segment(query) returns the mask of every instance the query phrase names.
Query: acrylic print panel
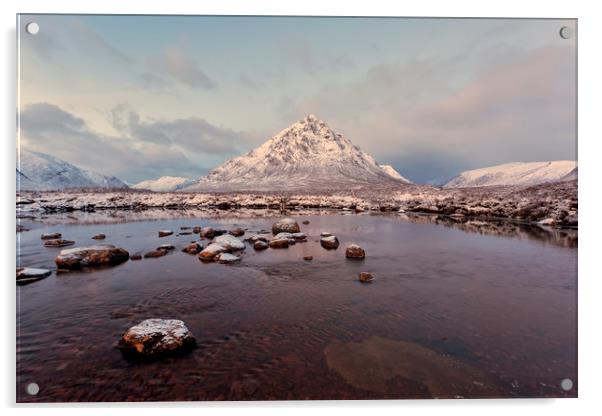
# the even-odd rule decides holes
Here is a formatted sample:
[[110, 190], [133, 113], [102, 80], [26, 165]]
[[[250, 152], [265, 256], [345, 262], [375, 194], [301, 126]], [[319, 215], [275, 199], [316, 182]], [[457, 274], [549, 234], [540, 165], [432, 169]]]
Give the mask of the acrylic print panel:
[[77, 15], [19, 15], [18, 22], [17, 272], [17, 401], [24, 402], [571, 397], [577, 397], [577, 294], [576, 21], [555, 19], [479, 19]]

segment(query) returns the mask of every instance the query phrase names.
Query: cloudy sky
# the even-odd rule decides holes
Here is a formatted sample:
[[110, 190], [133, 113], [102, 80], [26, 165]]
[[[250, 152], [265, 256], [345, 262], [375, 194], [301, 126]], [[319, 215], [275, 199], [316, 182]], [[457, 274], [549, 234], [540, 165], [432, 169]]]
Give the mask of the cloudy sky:
[[[253, 148], [310, 112], [316, 115], [381, 162], [393, 165], [402, 175], [420, 183], [450, 177], [463, 170], [507, 162], [576, 159], [576, 40], [559, 37], [561, 26], [576, 27], [573, 20], [335, 18], [87, 16], [22, 15], [20, 21], [19, 109], [21, 146], [48, 153], [79, 166], [117, 176], [131, 183], [167, 175], [197, 178], [228, 159]], [[38, 35], [26, 34], [24, 26], [33, 20], [41, 25]]]

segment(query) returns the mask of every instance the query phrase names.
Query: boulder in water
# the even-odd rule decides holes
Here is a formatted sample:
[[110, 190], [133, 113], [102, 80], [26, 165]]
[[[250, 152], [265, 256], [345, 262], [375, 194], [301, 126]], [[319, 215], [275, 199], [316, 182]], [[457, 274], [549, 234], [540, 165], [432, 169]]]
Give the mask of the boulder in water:
[[129, 259], [129, 254], [125, 249], [116, 247], [112, 245], [95, 245], [97, 246], [82, 247], [62, 250], [59, 255], [55, 258], [55, 262], [60, 269], [78, 269], [86, 267], [113, 266], [124, 262]]
[[118, 347], [126, 357], [137, 358], [151, 358], [185, 352], [193, 348], [196, 344], [195, 338], [186, 326], [183, 321], [172, 319], [147, 319], [128, 329], [122, 336], [118, 344]]
[[203, 248], [201, 244], [196, 242], [192, 242], [181, 251], [188, 253], [189, 254], [198, 254]]
[[21, 285], [33, 282], [48, 277], [52, 273], [51, 270], [39, 268], [20, 267], [16, 269], [16, 282]]
[[273, 224], [272, 229], [272, 233], [275, 235], [281, 233], [281, 232], [296, 233], [300, 232], [300, 228], [298, 223], [294, 220], [290, 218], [285, 218], [280, 220]]
[[253, 245], [254, 249], [259, 251], [267, 249], [269, 246], [269, 244], [265, 241], [261, 240], [257, 240]]
[[95, 235], [91, 238], [97, 240], [102, 240], [106, 238], [106, 235], [101, 233], [96, 235]]
[[329, 249], [337, 249], [339, 245], [339, 241], [337, 237], [335, 236], [326, 236], [328, 237], [323, 237], [320, 239], [320, 243], [324, 248]]
[[216, 256], [227, 251], [224, 247], [220, 245], [215, 243], [211, 243], [204, 249], [199, 253], [199, 259], [204, 262], [210, 262], [214, 261]]
[[216, 260], [220, 263], [227, 264], [233, 263], [241, 260], [241, 258], [232, 254], [228, 253], [221, 253], [216, 256]]
[[289, 239], [283, 238], [279, 239], [272, 239], [269, 243], [269, 247], [273, 249], [279, 249], [288, 248], [289, 246]]
[[44, 242], [44, 246], [47, 247], [63, 247], [73, 245], [75, 244], [75, 242], [71, 240], [57, 239], [50, 239], [52, 240], [47, 240]]
[[215, 230], [211, 227], [203, 227], [199, 233], [201, 238], [212, 239], [215, 235]]
[[161, 237], [165, 237], [173, 234], [173, 231], [169, 230], [162, 230], [158, 231], [158, 236]]
[[41, 235], [41, 239], [43, 240], [60, 239], [62, 236], [62, 234], [57, 232], [53, 233], [45, 233]]
[[360, 282], [365, 283], [369, 283], [373, 281], [374, 279], [374, 275], [373, 277], [372, 273], [366, 272], [362, 272], [359, 274], [359, 278]]
[[346, 257], [352, 259], [364, 259], [365, 257], [365, 252], [363, 248], [356, 244], [350, 244], [346, 249]]
[[168, 251], [166, 250], [162, 250], [156, 249], [158, 250], [153, 250], [146, 253], [145, 252], [144, 258], [155, 258], [162, 257], [168, 254]]
[[224, 234], [215, 238], [212, 242], [220, 245], [226, 249], [226, 251], [236, 251], [245, 249], [245, 244], [239, 239], [229, 234]]
[[239, 237], [244, 235], [245, 234], [245, 230], [239, 227], [237, 227], [229, 231], [229, 234], [233, 235], [235, 237]]

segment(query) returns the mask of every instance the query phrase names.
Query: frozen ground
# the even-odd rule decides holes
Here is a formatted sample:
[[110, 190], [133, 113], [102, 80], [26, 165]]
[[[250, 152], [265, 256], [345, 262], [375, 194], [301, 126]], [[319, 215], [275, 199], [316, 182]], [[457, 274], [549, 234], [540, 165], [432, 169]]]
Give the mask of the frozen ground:
[[17, 217], [36, 217], [58, 214], [66, 215], [70, 212], [83, 211], [92, 213], [107, 210], [117, 213], [123, 211], [124, 222], [131, 212], [131, 217], [144, 217], [146, 210], [186, 211], [201, 210], [218, 215], [236, 215], [244, 210], [266, 210], [264, 215], [270, 215], [270, 209], [277, 215], [282, 211], [299, 211], [318, 208], [333, 209], [348, 211], [394, 211], [444, 214], [458, 218], [507, 218], [527, 222], [543, 222], [549, 226], [578, 226], [577, 181], [565, 181], [525, 187], [517, 186], [507, 186], [449, 189], [413, 185], [373, 187], [349, 191], [342, 190], [330, 192], [302, 193], [246, 193], [242, 192], [224, 193], [192, 193], [180, 192], [158, 193], [126, 190], [116, 191], [28, 191], [17, 194]]

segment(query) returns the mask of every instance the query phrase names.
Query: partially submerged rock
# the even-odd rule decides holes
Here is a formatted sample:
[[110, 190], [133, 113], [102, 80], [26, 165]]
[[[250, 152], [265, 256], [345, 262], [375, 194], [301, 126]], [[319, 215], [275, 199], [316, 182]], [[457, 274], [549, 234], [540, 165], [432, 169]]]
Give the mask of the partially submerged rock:
[[257, 240], [253, 245], [254, 249], [259, 251], [267, 249], [269, 246], [269, 244], [265, 241], [261, 240]]
[[164, 237], [169, 236], [173, 234], [173, 231], [169, 230], [162, 230], [158, 231], [158, 237]]
[[265, 237], [261, 236], [254, 234], [256, 235], [252, 235], [244, 239], [247, 241], [253, 244], [258, 241], [263, 241], [267, 243], [268, 239]]
[[293, 233], [283, 232], [281, 232], [274, 236], [273, 240], [281, 240], [285, 239], [288, 240], [289, 245], [294, 245], [296, 242], [295, 238]]
[[346, 256], [347, 258], [356, 259], [364, 259], [365, 257], [365, 252], [363, 248], [356, 244], [350, 244], [346, 249]]
[[62, 234], [57, 232], [53, 233], [45, 233], [41, 235], [41, 239], [43, 240], [60, 239], [62, 236]]
[[339, 241], [337, 237], [335, 236], [326, 236], [328, 237], [323, 237], [320, 239], [320, 243], [324, 248], [329, 249], [337, 249], [339, 246]]
[[360, 282], [365, 283], [369, 283], [373, 281], [374, 279], [374, 275], [373, 277], [372, 273], [366, 272], [362, 272], [359, 274], [359, 278]]
[[196, 344], [195, 338], [186, 326], [183, 321], [172, 319], [147, 319], [128, 329], [122, 336], [118, 344], [118, 347], [126, 357], [137, 358], [154, 358], [167, 355], [186, 352], [193, 348]]
[[102, 240], [106, 238], [106, 235], [101, 233], [96, 235], [95, 235], [91, 238], [97, 240]]
[[227, 251], [225, 247], [215, 243], [211, 243], [204, 249], [199, 253], [199, 259], [204, 262], [210, 262], [214, 261], [216, 256]]
[[50, 239], [52, 240], [47, 240], [44, 242], [44, 246], [47, 247], [63, 247], [73, 245], [75, 244], [75, 241], [62, 239]]
[[198, 254], [203, 248], [201, 244], [196, 242], [192, 242], [182, 250], [184, 252], [190, 254]]
[[329, 232], [321, 232], [320, 235], [322, 237], [329, 237], [333, 235]]
[[130, 260], [137, 261], [137, 260], [141, 260], [142, 258], [143, 257], [139, 254], [135, 254], [130, 256]]
[[129, 259], [129, 254], [125, 249], [116, 247], [112, 245], [95, 245], [97, 246], [82, 247], [62, 250], [59, 255], [55, 258], [55, 262], [60, 269], [77, 269], [86, 267], [113, 266], [124, 262]]
[[17, 284], [25, 284], [40, 280], [47, 277], [52, 273], [51, 270], [39, 268], [20, 267], [16, 269], [16, 280]]
[[232, 254], [228, 253], [221, 253], [216, 256], [216, 260], [220, 262], [218, 263], [228, 264], [240, 261], [242, 259], [241, 258]]
[[234, 251], [241, 250], [245, 249], [245, 244], [239, 239], [229, 234], [225, 234], [215, 238], [212, 243], [218, 244], [225, 248], [227, 252], [228, 251]]
[[295, 233], [292, 233], [292, 239], [293, 237], [295, 241], [300, 242], [305, 242], [307, 241], [307, 237], [305, 233], [299, 232]]
[[238, 237], [242, 236], [245, 234], [245, 230], [239, 227], [237, 227], [229, 231], [229, 234], [234, 235], [232, 236]]
[[211, 227], [205, 227], [200, 230], [200, 234], [199, 232], [201, 238], [212, 239], [215, 235], [215, 230]]
[[313, 260], [313, 256], [305, 256], [304, 255], [303, 260], [309, 261], [312, 261]]
[[305, 220], [301, 223], [305, 225], [311, 224], [310, 223], [310, 221], [309, 220]]
[[175, 246], [170, 244], [164, 244], [158, 247], [157, 246], [157, 250], [159, 250], [170, 251], [175, 249]]
[[282, 232], [295, 233], [300, 232], [300, 228], [298, 223], [294, 220], [290, 218], [285, 218], [280, 220], [273, 224], [272, 229], [272, 233], [275, 235]]
[[202, 229], [200, 226], [195, 226], [194, 228], [193, 226], [192, 232], [195, 234], [200, 234]]
[[144, 258], [155, 258], [162, 257], [168, 254], [168, 252], [167, 250], [163, 250], [157, 249], [155, 250], [150, 251], [146, 253], [145, 252]]
[[288, 248], [289, 246], [289, 239], [283, 238], [279, 239], [272, 239], [269, 243], [269, 247], [275, 249], [279, 249]]

